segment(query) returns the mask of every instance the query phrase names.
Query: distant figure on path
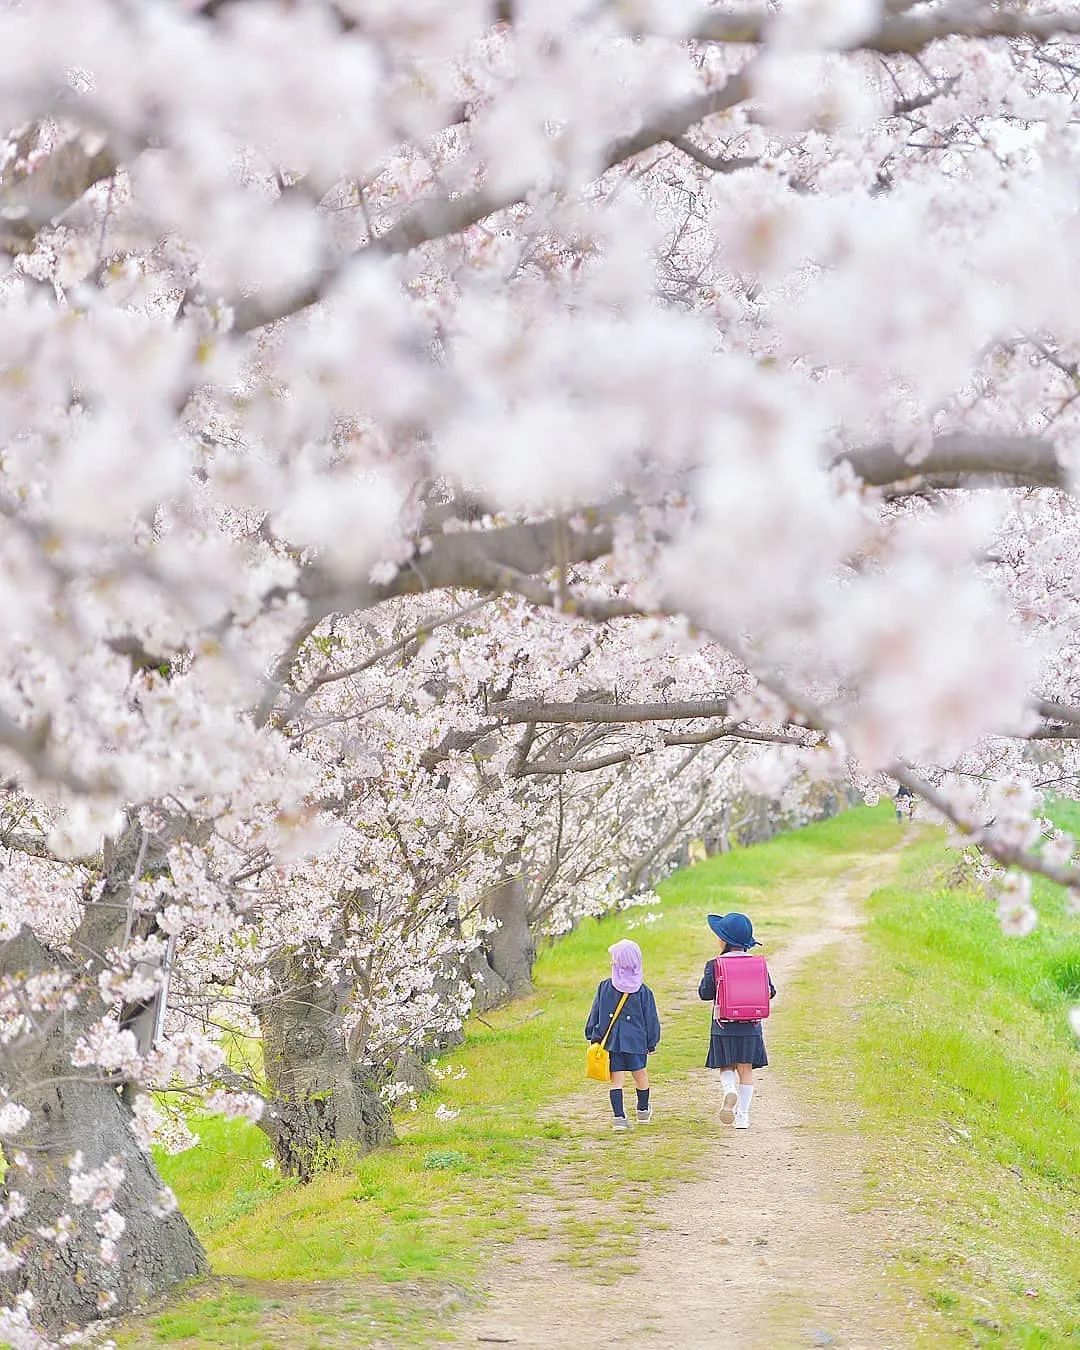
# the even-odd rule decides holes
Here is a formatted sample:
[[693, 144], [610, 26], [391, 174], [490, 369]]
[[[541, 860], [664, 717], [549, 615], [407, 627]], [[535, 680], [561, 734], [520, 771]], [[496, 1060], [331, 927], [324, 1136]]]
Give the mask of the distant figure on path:
[[897, 821], [900, 822], [905, 812], [909, 820], [913, 818], [916, 799], [913, 791], [901, 783], [897, 789], [894, 801]]
[[[705, 1067], [720, 1070], [723, 1098], [720, 1113], [721, 1121], [741, 1129], [749, 1128], [751, 1102], [754, 1094], [753, 1069], [765, 1067], [768, 1063], [760, 1019], [718, 1021], [714, 1015], [711, 1026], [710, 1045]], [[710, 928], [720, 941], [720, 955], [706, 963], [699, 987], [699, 998], [716, 1004], [718, 965], [723, 979], [723, 965], [746, 957], [751, 947], [762, 945], [754, 938], [751, 920], [744, 914], [734, 912], [722, 916], [709, 915], [707, 920]], [[776, 990], [765, 969], [763, 982], [767, 985], [768, 999], [775, 998]]]
[[623, 994], [628, 995], [606, 1042], [610, 1054], [611, 1084], [609, 1095], [614, 1118], [614, 1129], [624, 1131], [630, 1128], [623, 1101], [623, 1084], [626, 1071], [631, 1073], [637, 1090], [637, 1122], [648, 1125], [652, 1119], [647, 1056], [655, 1051], [660, 1041], [661, 1028], [654, 995], [643, 982], [643, 960], [641, 950], [636, 942], [624, 938], [608, 948], [611, 959], [611, 977], [600, 982], [586, 1023], [585, 1036], [591, 1045], [599, 1042], [611, 1024]]

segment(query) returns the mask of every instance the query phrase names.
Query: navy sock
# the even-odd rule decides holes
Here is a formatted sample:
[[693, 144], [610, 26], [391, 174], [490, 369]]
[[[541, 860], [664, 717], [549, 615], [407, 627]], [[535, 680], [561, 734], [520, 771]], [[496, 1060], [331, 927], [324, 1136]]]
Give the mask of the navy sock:
[[623, 1089], [609, 1089], [609, 1095], [614, 1116], [618, 1118], [624, 1116]]
[[642, 1112], [649, 1110], [650, 1088], [645, 1089], [637, 1088], [637, 1111]]

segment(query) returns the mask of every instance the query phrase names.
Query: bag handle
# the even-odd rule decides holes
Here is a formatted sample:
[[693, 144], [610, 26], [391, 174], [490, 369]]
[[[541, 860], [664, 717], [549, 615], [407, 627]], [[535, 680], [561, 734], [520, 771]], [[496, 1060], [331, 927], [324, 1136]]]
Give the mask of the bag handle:
[[603, 1037], [599, 1043], [601, 1047], [605, 1047], [607, 1040], [610, 1035], [611, 1031], [629, 996], [628, 992], [624, 992], [605, 1032]]

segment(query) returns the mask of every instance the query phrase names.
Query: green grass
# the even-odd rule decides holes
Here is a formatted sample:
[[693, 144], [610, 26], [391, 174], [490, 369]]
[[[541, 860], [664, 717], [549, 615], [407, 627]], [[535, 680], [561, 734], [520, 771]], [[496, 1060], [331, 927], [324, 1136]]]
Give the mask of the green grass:
[[[217, 1285], [172, 1300], [165, 1310], [130, 1323], [117, 1334], [121, 1346], [203, 1346], [323, 1344], [341, 1307], [320, 1311], [313, 1282], [333, 1282], [360, 1307], [347, 1344], [376, 1340], [396, 1320], [395, 1345], [426, 1338], [446, 1317], [432, 1313], [446, 1293], [474, 1286], [490, 1254], [519, 1237], [557, 1236], [568, 1259], [602, 1281], [628, 1269], [624, 1236], [657, 1191], [687, 1177], [712, 1135], [703, 1117], [664, 1118], [648, 1137], [614, 1138], [606, 1131], [606, 1095], [594, 1084], [595, 1127], [563, 1124], [561, 1102], [586, 1111], [583, 1025], [595, 985], [608, 971], [607, 947], [648, 910], [585, 923], [538, 959], [536, 996], [469, 1023], [467, 1044], [442, 1061], [467, 1071], [397, 1120], [401, 1143], [302, 1187], [263, 1167], [270, 1150], [254, 1127], [210, 1118], [197, 1123], [198, 1148], [159, 1163], [207, 1248], [216, 1274], [241, 1283], [242, 1291]], [[715, 950], [703, 917], [712, 910], [745, 908], [771, 951], [794, 933], [812, 898], [851, 864], [853, 854], [868, 855], [895, 842], [897, 830], [888, 807], [856, 810], [761, 845], [710, 860], [661, 884], [660, 920], [632, 930], [645, 952], [646, 976], [665, 1016], [662, 1047], [650, 1065], [660, 1095], [664, 1082], [704, 1062], [708, 1015], [695, 996], [701, 965]], [[549, 1199], [551, 1218], [531, 1219], [526, 1199], [537, 1194]], [[291, 1287], [287, 1330], [274, 1330], [284, 1315], [270, 1305]], [[435, 1120], [435, 1108], [443, 1102], [461, 1112], [451, 1123]], [[316, 1321], [301, 1329], [303, 1314]]]
[[[660, 1116], [655, 1130], [619, 1139], [607, 1133], [603, 1087], [584, 1085], [582, 1027], [595, 984], [607, 971], [606, 947], [648, 910], [584, 925], [540, 956], [536, 996], [469, 1024], [467, 1044], [443, 1060], [467, 1071], [397, 1120], [401, 1143], [301, 1187], [262, 1167], [269, 1149], [257, 1129], [212, 1118], [197, 1123], [201, 1146], [160, 1165], [208, 1248], [217, 1278], [128, 1323], [117, 1335], [121, 1346], [294, 1347], [427, 1344], [452, 1334], [450, 1310], [469, 1300], [487, 1262], [517, 1239], [555, 1238], [564, 1259], [600, 1286], [633, 1268], [627, 1241], [658, 1192], [691, 1175], [713, 1132], [704, 1118]], [[1080, 992], [1080, 941], [1055, 889], [1039, 887], [1040, 925], [1030, 939], [1004, 939], [989, 900], [967, 888], [937, 830], [912, 832], [895, 880], [871, 896], [863, 939], [828, 948], [782, 990], [773, 1035], [779, 1072], [801, 1086], [818, 1120], [829, 1121], [838, 1106], [859, 1128], [867, 1168], [865, 1206], [888, 1215], [890, 1281], [906, 1299], [920, 1346], [983, 1345], [1048, 1350], [1080, 1339], [1076, 1250], [1080, 1135], [1076, 1048], [1065, 1014]], [[897, 827], [885, 803], [677, 873], [661, 886], [660, 921], [634, 928], [665, 1021], [662, 1048], [651, 1064], [657, 1095], [705, 1058], [707, 1013], [695, 999], [701, 964], [713, 949], [703, 916], [711, 910], [746, 909], [772, 952], [812, 920], [814, 903], [842, 872], [897, 842]], [[434, 1119], [443, 1102], [461, 1111], [451, 1123]], [[1062, 824], [1080, 820], [1080, 807], [1062, 806]]]
[[863, 963], [842, 947], [803, 971], [794, 991], [800, 1009], [818, 1004], [826, 989], [849, 991], [838, 1016], [840, 1034], [823, 1038], [818, 1020], [802, 1010], [793, 1021], [785, 1051], [796, 1057], [811, 1093], [814, 1083], [841, 1083], [861, 1109], [860, 1127], [871, 1144], [868, 1202], [890, 1211], [896, 1229], [892, 1278], [903, 1287], [922, 1327], [920, 1344], [1046, 1348], [1080, 1344], [1080, 1085], [1076, 1045], [1065, 1016], [1077, 996], [1080, 938], [1056, 887], [1037, 885], [1038, 929], [1026, 940], [1003, 937], [991, 902], [957, 875], [957, 855], [944, 852], [938, 831], [931, 831], [905, 853], [896, 882], [871, 896]]

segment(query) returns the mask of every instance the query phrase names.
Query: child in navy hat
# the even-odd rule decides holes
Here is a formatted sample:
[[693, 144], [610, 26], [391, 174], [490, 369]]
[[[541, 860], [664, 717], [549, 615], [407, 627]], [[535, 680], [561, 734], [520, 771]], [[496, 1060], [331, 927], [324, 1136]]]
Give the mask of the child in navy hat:
[[[741, 1129], [749, 1128], [749, 1112], [754, 1090], [752, 1069], [766, 1066], [768, 1062], [760, 1021], [718, 1021], [712, 1018], [710, 1045], [706, 1067], [720, 1070], [723, 1098], [720, 1114], [721, 1121]], [[760, 945], [754, 937], [750, 918], [740, 913], [730, 913], [722, 916], [708, 915], [708, 925], [720, 942], [719, 959], [736, 959], [747, 954], [751, 948]], [[715, 959], [706, 964], [698, 995], [703, 1001], [715, 1002], [717, 992]], [[775, 997], [775, 987], [769, 978], [770, 998]]]
[[[654, 996], [643, 980], [643, 960], [640, 946], [631, 940], [623, 939], [610, 946], [611, 977], [600, 982], [586, 1023], [585, 1036], [590, 1043], [599, 1042], [610, 1029], [607, 1045], [610, 1055], [611, 1085], [609, 1096], [614, 1118], [614, 1129], [624, 1131], [630, 1127], [623, 1100], [623, 1084], [626, 1071], [631, 1073], [637, 1090], [636, 1115], [639, 1124], [652, 1122], [647, 1056], [655, 1051], [660, 1040], [661, 1028]], [[623, 994], [627, 997], [620, 1010]]]

